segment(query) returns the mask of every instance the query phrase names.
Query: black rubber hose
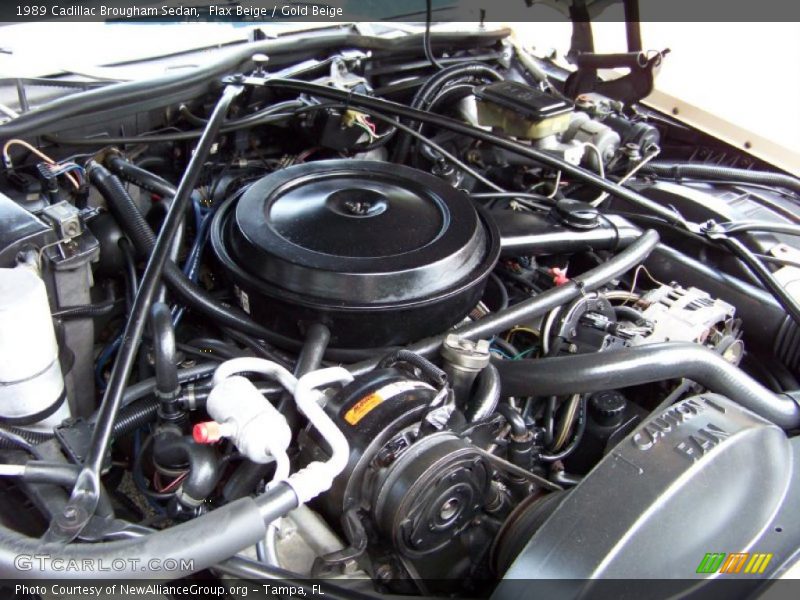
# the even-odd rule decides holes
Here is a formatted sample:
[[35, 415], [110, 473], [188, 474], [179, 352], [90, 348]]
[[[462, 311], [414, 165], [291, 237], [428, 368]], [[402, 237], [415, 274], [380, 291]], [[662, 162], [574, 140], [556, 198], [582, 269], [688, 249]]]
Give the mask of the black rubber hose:
[[[412, 100], [410, 106], [415, 109], [424, 110], [449, 79], [465, 76], [464, 69], [485, 69], [489, 71], [494, 70], [481, 63], [470, 63], [465, 65], [453, 65], [431, 76], [417, 92]], [[411, 146], [412, 138], [407, 132], [401, 132], [390, 160], [396, 163], [405, 163]], [[422, 127], [418, 124], [413, 126], [415, 131], [419, 131]], [[405, 120], [407, 124], [411, 125], [411, 121]]]
[[490, 363], [479, 373], [472, 396], [470, 400], [467, 418], [469, 422], [475, 422], [486, 418], [492, 415], [496, 410], [500, 397], [501, 389], [499, 375], [495, 366]]
[[[135, 144], [156, 144], [192, 141], [202, 136], [202, 129], [151, 135], [129, 136], [101, 136], [89, 138], [76, 138], [45, 136], [46, 140], [65, 146], [101, 146]], [[229, 121], [220, 128], [220, 133], [228, 133], [244, 129], [251, 129], [257, 126], [281, 122], [295, 116], [297, 110], [304, 105], [296, 100], [276, 104], [260, 111], [251, 114], [241, 119]]]
[[[453, 106], [462, 99], [472, 94], [475, 84], [465, 83], [457, 83], [449, 86], [439, 92], [424, 110], [431, 112], [437, 112], [441, 106]], [[412, 166], [419, 168], [420, 161], [420, 157], [423, 156], [434, 162], [441, 160], [442, 158], [435, 150], [423, 144], [419, 151], [412, 154]], [[421, 124], [415, 127], [416, 131], [421, 134], [424, 132], [424, 126]]]
[[492, 342], [492, 345], [497, 346], [498, 349], [507, 355], [511, 359], [515, 358], [519, 353], [519, 349], [515, 346], [505, 340], [501, 337], [495, 337]]
[[38, 432], [27, 432], [26, 430], [9, 427], [0, 427], [0, 448], [24, 450], [36, 458], [42, 459], [41, 454], [36, 447], [37, 444], [47, 441], [49, 437], [42, 438], [34, 434]]
[[511, 431], [514, 436], [522, 437], [527, 436], [528, 432], [525, 422], [521, 414], [509, 404], [503, 403], [496, 407], [496, 412], [502, 415], [505, 419], [507, 423], [511, 428]]
[[797, 237], [800, 236], [800, 225], [794, 224], [753, 220], [736, 220], [738, 221], [717, 224], [716, 227], [728, 234], [760, 232], [765, 232], [783, 234]]
[[[151, 395], [156, 390], [156, 380], [155, 377], [143, 380], [129, 386], [125, 391], [122, 404], [123, 407], [131, 404], [136, 401]], [[178, 379], [181, 384], [186, 383], [193, 382], [212, 374], [219, 364], [215, 362], [206, 362], [194, 366], [181, 369], [178, 370]]]
[[317, 369], [321, 366], [330, 338], [330, 330], [322, 323], [317, 322], [310, 325], [306, 334], [305, 342], [297, 360], [294, 371], [294, 376], [299, 377]]
[[[121, 410], [114, 425], [113, 434], [115, 438], [120, 437], [154, 420], [157, 413], [158, 403], [154, 398], [127, 407]], [[0, 428], [0, 449], [14, 449], [21, 448], [27, 450], [29, 445], [35, 450], [36, 445], [52, 440], [54, 436], [45, 432], [30, 431], [11, 427]], [[11, 441], [11, 436], [24, 441], [27, 445], [23, 446]], [[38, 455], [33, 451], [34, 456]]]
[[499, 305], [497, 310], [505, 310], [509, 305], [509, 298], [508, 291], [505, 285], [499, 277], [493, 272], [489, 274], [489, 279], [496, 287], [498, 291], [499, 297]]
[[155, 434], [153, 444], [153, 456], [155, 461], [163, 465], [172, 465], [184, 461], [188, 464], [188, 474], [181, 484], [177, 497], [182, 504], [194, 507], [199, 505], [212, 493], [218, 482], [221, 474], [219, 458], [213, 446], [195, 443], [192, 438], [181, 436], [177, 429], [170, 429]]
[[544, 411], [545, 435], [544, 433], [545, 443], [549, 446], [555, 441], [555, 418], [558, 398], [554, 395], [550, 395], [547, 399]]
[[132, 404], [121, 409], [115, 422], [113, 430], [113, 437], [117, 439], [126, 435], [155, 420], [158, 413], [159, 401], [151, 398]]
[[548, 454], [544, 453], [539, 455], [539, 459], [545, 462], [553, 462], [562, 460], [574, 452], [580, 443], [585, 432], [587, 418], [586, 413], [587, 397], [585, 394], [580, 400], [580, 405], [578, 410], [576, 430], [570, 443], [561, 451], [553, 454]]
[[[429, 78], [423, 86], [418, 90], [413, 99], [410, 106], [416, 109], [425, 109], [448, 82], [465, 77], [484, 77], [496, 80], [502, 80], [502, 75], [487, 65], [475, 62], [471, 63], [456, 65], [443, 69]], [[405, 133], [400, 133], [392, 156], [391, 161], [401, 163], [405, 161], [411, 144], [411, 137]]]
[[[0, 525], [0, 578], [55, 579], [113, 578], [136, 579], [160, 577], [171, 579], [180, 578], [208, 568], [257, 543], [266, 534], [266, 524], [297, 507], [297, 498], [293, 490], [284, 483], [278, 483], [256, 499], [244, 498], [211, 511], [187, 522], [143, 536], [115, 541], [86, 544], [47, 543], [37, 538], [31, 538]], [[51, 562], [33, 563], [34, 569], [22, 571], [17, 567], [19, 555], [50, 554], [66, 561], [101, 563], [118, 565], [124, 570], [55, 570]]]
[[451, 105], [465, 97], [471, 95], [475, 87], [474, 83], [463, 83], [459, 82], [440, 89], [436, 96], [432, 98], [424, 109], [435, 113], [441, 106], [446, 106]]
[[95, 318], [110, 315], [118, 305], [118, 300], [113, 299], [97, 303], [64, 307], [52, 313], [52, 317], [64, 320], [71, 320]]
[[[40, 444], [52, 439], [52, 435], [45, 432], [33, 431], [10, 426], [0, 426], [0, 431], [7, 432], [20, 437], [30, 443], [35, 445]], [[0, 435], [0, 448], [18, 448], [20, 447], [11, 442], [6, 443], [7, 438]]]
[[[330, 339], [330, 331], [327, 326], [317, 322], [310, 325], [306, 334], [305, 342], [301, 350], [294, 368], [294, 375], [298, 378], [320, 367]], [[282, 396], [278, 406], [279, 411], [284, 415], [293, 431], [299, 426], [300, 416], [295, 403], [291, 395], [285, 392]]]
[[21, 479], [34, 483], [49, 483], [59, 485], [70, 485], [74, 483], [80, 469], [79, 465], [61, 462], [39, 461], [30, 461], [25, 464], [25, 469]]
[[501, 380], [503, 396], [531, 396], [565, 395], [615, 389], [672, 379], [687, 378], [713, 391], [726, 396], [770, 421], [786, 429], [800, 427], [800, 405], [788, 398], [775, 395], [738, 368], [713, 351], [697, 344], [677, 342], [668, 342], [600, 353], [565, 356], [535, 360], [495, 361]]
[[218, 339], [207, 337], [198, 337], [189, 341], [189, 345], [197, 348], [203, 351], [210, 351], [226, 360], [248, 356], [247, 351]]
[[785, 174], [719, 166], [701, 163], [675, 163], [659, 161], [649, 163], [643, 170], [647, 172], [651, 172], [660, 177], [670, 178], [678, 181], [684, 178], [701, 178], [710, 180], [733, 181], [788, 188], [796, 193], [800, 193], [800, 179]]
[[549, 480], [566, 488], [577, 486], [582, 481], [583, 477], [579, 475], [571, 474], [562, 470], [553, 470], [549, 476]]
[[295, 363], [295, 358], [251, 336], [230, 328], [223, 328], [224, 332], [235, 341], [249, 349], [255, 356], [276, 362], [290, 370]]
[[442, 90], [448, 83], [462, 79], [477, 78], [481, 77], [498, 81], [503, 79], [502, 75], [494, 69], [480, 62], [454, 65], [444, 69], [429, 78], [423, 86], [418, 90], [413, 99], [410, 106], [414, 108], [425, 109], [429, 107]]
[[448, 379], [447, 374], [441, 369], [435, 365], [426, 358], [407, 349], [401, 349], [395, 351], [381, 359], [377, 366], [379, 368], [388, 368], [393, 366], [398, 363], [406, 363], [419, 370], [424, 378], [435, 387], [441, 388], [447, 385]]
[[[119, 155], [113, 154], [106, 159], [109, 167], [123, 179], [146, 191], [157, 194], [170, 203], [174, 197], [177, 190], [172, 184], [155, 174], [144, 169], [141, 165], [134, 165], [123, 159]], [[176, 235], [168, 263], [171, 264], [179, 257], [184, 231], [183, 223]], [[165, 294], [161, 293], [162, 299]]]
[[207, 122], [207, 120], [192, 113], [190, 108], [185, 104], [181, 104], [178, 109], [181, 116], [192, 125], [198, 127], [204, 127]]
[[[112, 214], [124, 229], [137, 251], [141, 255], [149, 254], [155, 242], [155, 236], [133, 200], [118, 177], [112, 174], [104, 166], [91, 161], [87, 166], [87, 173], [91, 182], [95, 186], [106, 201], [109, 209]], [[143, 251], [145, 247], [148, 251]]]
[[135, 253], [131, 243], [127, 237], [123, 237], [117, 242], [124, 262], [125, 293], [126, 309], [128, 312], [132, 306], [136, 291], [138, 287], [138, 277]]
[[153, 343], [156, 383], [156, 393], [162, 399], [167, 400], [176, 398], [179, 391], [179, 386], [176, 359], [176, 341], [171, 312], [168, 306], [161, 302], [153, 303], [151, 311], [151, 323]]
[[619, 320], [627, 320], [633, 323], [636, 323], [642, 319], [642, 312], [631, 306], [621, 305], [614, 306], [615, 317]]
[[222, 493], [224, 499], [229, 502], [241, 498], [249, 496], [255, 490], [258, 485], [274, 467], [273, 464], [267, 464], [255, 463], [249, 460], [244, 460], [236, 469], [227, 480], [223, 488]]
[[163, 197], [174, 197], [176, 189], [171, 183], [149, 171], [139, 166], [133, 164], [125, 160], [120, 155], [111, 155], [106, 159], [106, 163], [113, 173], [125, 180], [140, 188]]
[[[113, 437], [118, 438], [130, 433], [143, 426], [154, 421], [158, 412], [159, 402], [155, 399], [148, 399], [140, 402], [136, 402], [121, 409], [115, 422], [113, 430]], [[4, 433], [9, 431], [21, 437], [34, 446], [51, 440], [54, 436], [44, 432], [29, 431], [13, 428], [3, 428]], [[9, 442], [0, 433], [0, 448], [7, 449], [19, 447]]]
[[[118, 177], [112, 174], [104, 167], [94, 162], [90, 162], [87, 168], [89, 179], [105, 199], [109, 209], [131, 241], [139, 257], [146, 261], [149, 257], [155, 244], [155, 237], [150, 226]], [[166, 264], [171, 265], [175, 270], [181, 271], [172, 261], [178, 253], [183, 230], [182, 222], [176, 240], [171, 246], [170, 259]], [[170, 203], [174, 197], [175, 189], [165, 182], [169, 189], [161, 190], [164, 196]], [[148, 251], [142, 251], [145, 245], [149, 246]]]
[[432, 20], [432, 0], [426, 0], [426, 12], [425, 29], [423, 39], [423, 48], [426, 58], [431, 64], [431, 65], [437, 69], [441, 69], [443, 68], [434, 55], [431, 42], [431, 31], [430, 31]]

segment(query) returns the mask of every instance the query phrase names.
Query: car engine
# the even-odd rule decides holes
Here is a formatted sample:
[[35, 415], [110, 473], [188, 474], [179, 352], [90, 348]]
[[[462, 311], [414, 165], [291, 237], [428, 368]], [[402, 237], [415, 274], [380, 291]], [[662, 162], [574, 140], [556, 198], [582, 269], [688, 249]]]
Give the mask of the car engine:
[[439, 67], [426, 60], [418, 34], [389, 38], [339, 29], [266, 39], [212, 52], [202, 66], [149, 80], [60, 89], [29, 87], [26, 110], [0, 124], [0, 473], [0, 573], [17, 577], [12, 555], [51, 549], [65, 558], [191, 560], [177, 570], [123, 570], [114, 577], [315, 578], [395, 594], [509, 598], [512, 579], [703, 578], [696, 566], [707, 551], [755, 549], [775, 554], [758, 574], [773, 577], [797, 548], [798, 455], [800, 340], [799, 180], [627, 97], [573, 92], [568, 72], [513, 45], [505, 29], [435, 37]]

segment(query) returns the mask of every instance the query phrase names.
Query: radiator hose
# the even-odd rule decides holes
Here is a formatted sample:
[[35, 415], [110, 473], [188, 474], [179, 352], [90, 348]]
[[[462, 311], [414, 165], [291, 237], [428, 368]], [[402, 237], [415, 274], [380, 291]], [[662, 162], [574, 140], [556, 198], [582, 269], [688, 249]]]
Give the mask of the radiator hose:
[[503, 396], [541, 396], [578, 394], [621, 388], [672, 379], [687, 378], [714, 392], [724, 395], [757, 414], [785, 429], [793, 429], [800, 426], [800, 406], [793, 398], [774, 394], [714, 351], [693, 343], [667, 342], [614, 351], [529, 360], [499, 360], [494, 363], [500, 375]]
[[475, 384], [475, 388], [467, 413], [467, 417], [468, 421], [473, 422], [479, 421], [492, 415], [498, 407], [501, 389], [498, 371], [494, 365], [488, 364], [480, 373]]

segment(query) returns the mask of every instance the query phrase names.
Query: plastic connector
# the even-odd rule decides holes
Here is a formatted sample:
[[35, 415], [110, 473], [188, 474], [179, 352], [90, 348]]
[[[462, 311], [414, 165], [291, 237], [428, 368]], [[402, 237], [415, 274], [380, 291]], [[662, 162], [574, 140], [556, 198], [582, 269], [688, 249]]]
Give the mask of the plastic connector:
[[226, 428], [222, 425], [214, 421], [209, 421], [207, 422], [197, 423], [193, 428], [193, 439], [196, 443], [203, 444], [213, 444], [228, 436], [224, 433]]
[[556, 267], [550, 268], [550, 272], [553, 278], [553, 284], [556, 286], [560, 286], [564, 285], [570, 281], [569, 277], [567, 275], [567, 268], [563, 269]]

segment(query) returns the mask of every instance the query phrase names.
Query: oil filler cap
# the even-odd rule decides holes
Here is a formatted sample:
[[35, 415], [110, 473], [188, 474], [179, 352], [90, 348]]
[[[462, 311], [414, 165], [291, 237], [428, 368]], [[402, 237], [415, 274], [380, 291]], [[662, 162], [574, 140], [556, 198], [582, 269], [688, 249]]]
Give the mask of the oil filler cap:
[[560, 199], [552, 210], [552, 215], [560, 222], [569, 227], [577, 229], [593, 229], [599, 225], [599, 216], [596, 208], [586, 203], [572, 199]]

